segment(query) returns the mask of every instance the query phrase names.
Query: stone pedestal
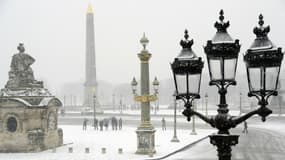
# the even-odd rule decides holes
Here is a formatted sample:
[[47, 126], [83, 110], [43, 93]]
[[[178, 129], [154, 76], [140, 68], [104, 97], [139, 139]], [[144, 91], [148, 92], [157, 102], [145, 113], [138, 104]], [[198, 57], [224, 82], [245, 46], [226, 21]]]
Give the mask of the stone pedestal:
[[[0, 142], [0, 152], [36, 152], [60, 146], [63, 144], [63, 130], [57, 127], [58, 115], [58, 109], [61, 105], [61, 103], [56, 97], [49, 95], [48, 90], [41, 88], [36, 89], [29, 89], [13, 91], [6, 89], [1, 90], [0, 105]], [[39, 91], [44, 95], [37, 95]]]
[[[57, 117], [58, 109], [61, 105], [61, 102], [57, 98], [53, 97], [22, 97], [2, 96], [0, 99], [0, 119], [2, 120], [0, 123], [0, 152], [36, 152], [60, 146], [63, 144], [63, 133], [61, 128], [57, 128]], [[31, 104], [33, 100], [35, 104]], [[26, 99], [29, 98], [29, 101]]]
[[156, 153], [155, 146], [155, 131], [157, 130], [150, 128], [139, 128], [136, 130], [137, 136], [137, 149], [136, 154], [147, 154], [147, 155]]

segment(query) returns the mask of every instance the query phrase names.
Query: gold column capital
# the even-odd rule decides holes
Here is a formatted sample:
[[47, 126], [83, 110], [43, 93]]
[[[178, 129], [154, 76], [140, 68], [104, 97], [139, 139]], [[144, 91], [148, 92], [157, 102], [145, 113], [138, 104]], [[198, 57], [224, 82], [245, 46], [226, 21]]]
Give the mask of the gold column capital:
[[149, 59], [151, 58], [151, 54], [146, 50], [142, 50], [144, 51], [140, 51], [142, 52], [138, 54], [138, 56], [141, 61], [141, 63], [148, 63]]

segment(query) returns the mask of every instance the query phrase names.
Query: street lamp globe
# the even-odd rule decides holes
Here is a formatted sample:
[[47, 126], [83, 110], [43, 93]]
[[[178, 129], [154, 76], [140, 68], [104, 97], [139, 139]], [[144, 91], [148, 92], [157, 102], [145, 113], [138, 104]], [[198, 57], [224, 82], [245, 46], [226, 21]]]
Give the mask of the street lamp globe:
[[135, 94], [137, 89], [137, 84], [138, 84], [134, 76], [133, 79], [131, 83], [133, 94]]
[[232, 38], [227, 32], [227, 28], [230, 26], [229, 21], [225, 22], [224, 21], [224, 13], [222, 9], [219, 14], [220, 14], [219, 18], [220, 22], [216, 22], [214, 26], [218, 30], [212, 39], [212, 40], [207, 41], [207, 45], [204, 48], [207, 58], [210, 77], [210, 85], [217, 85], [231, 84], [235, 85], [236, 83], [235, 79], [237, 62], [238, 58], [238, 54], [240, 49], [239, 39], [233, 40]]
[[[177, 99], [182, 99], [185, 103], [186, 110], [192, 109], [191, 108], [192, 104], [192, 100], [200, 98], [199, 92], [200, 92], [201, 75], [204, 63], [201, 58], [202, 57], [197, 57], [193, 50], [192, 51], [193, 40], [188, 40], [189, 37], [187, 29], [186, 31], [185, 29], [185, 33], [184, 37], [185, 39], [180, 41], [180, 44], [183, 48], [179, 55], [175, 58], [173, 64], [172, 62], [171, 66], [173, 73], [176, 91]], [[186, 114], [186, 112], [182, 113], [186, 116], [188, 121], [190, 120], [190, 115]]]
[[244, 60], [246, 65], [249, 89], [248, 97], [254, 96], [258, 98], [259, 102], [258, 103], [265, 112], [259, 115], [261, 116], [263, 121], [265, 121], [265, 117], [269, 115], [272, 111], [265, 107], [268, 103], [268, 99], [271, 95], [277, 96], [277, 89], [278, 83], [281, 64], [283, 57], [282, 49], [280, 47], [276, 47], [270, 40], [267, 35], [270, 31], [270, 26], [263, 27], [264, 22], [263, 17], [260, 13], [259, 18], [259, 26], [254, 28], [253, 32], [256, 36], [255, 40], [250, 47], [246, 52], [244, 56]]
[[159, 80], [158, 82], [157, 77], [155, 77], [155, 78], [152, 84], [153, 84], [154, 90], [156, 95], [158, 93], [159, 85]]

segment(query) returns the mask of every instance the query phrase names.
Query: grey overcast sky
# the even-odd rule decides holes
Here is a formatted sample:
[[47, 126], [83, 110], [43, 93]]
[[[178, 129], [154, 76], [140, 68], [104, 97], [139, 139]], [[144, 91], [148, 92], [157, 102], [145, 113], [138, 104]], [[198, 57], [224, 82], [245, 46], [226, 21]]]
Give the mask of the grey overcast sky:
[[[24, 42], [27, 52], [37, 60], [32, 66], [37, 80], [44, 80], [48, 86], [55, 88], [65, 83], [84, 81], [85, 37], [85, 19], [88, 2], [92, 4], [94, 10], [96, 59], [98, 80], [104, 80], [114, 84], [130, 82], [133, 76], [139, 77], [140, 66], [137, 54], [142, 48], [139, 41], [145, 31], [150, 42], [147, 48], [153, 55], [150, 61], [150, 77], [152, 81], [155, 75], [161, 80], [172, 77], [169, 64], [181, 49], [179, 42], [186, 27], [189, 31], [190, 37], [194, 39], [194, 51], [205, 60], [203, 48], [207, 40], [212, 38], [215, 32], [213, 25], [218, 18], [219, 9], [224, 9], [225, 15], [225, 20], [230, 20], [231, 25], [228, 30], [232, 37], [240, 39], [242, 46], [239, 60], [238, 73], [245, 73], [242, 55], [252, 42], [255, 37], [252, 31], [253, 27], [257, 25], [258, 16], [261, 12], [264, 16], [265, 25], [271, 24], [271, 31], [268, 36], [277, 46], [285, 47], [285, 0], [279, 0], [198, 0], [92, 0], [0, 0], [0, 87], [4, 87], [7, 80], [11, 56], [17, 52], [16, 48], [19, 42]], [[205, 66], [204, 73], [209, 72]]]

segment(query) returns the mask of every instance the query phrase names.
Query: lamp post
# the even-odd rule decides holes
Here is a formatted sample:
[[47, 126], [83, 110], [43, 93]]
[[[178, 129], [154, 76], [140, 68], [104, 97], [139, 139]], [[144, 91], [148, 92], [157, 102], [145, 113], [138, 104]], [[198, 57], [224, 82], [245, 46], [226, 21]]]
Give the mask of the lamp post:
[[[277, 98], [278, 99], [278, 103], [277, 101], [279, 108], [279, 116], [283, 115], [282, 114], [282, 96], [279, 95]], [[282, 91], [281, 90], [281, 83], [279, 80], [277, 88], [278, 92]]]
[[[240, 48], [239, 40], [233, 40], [227, 32], [227, 28], [229, 27], [229, 22], [224, 22], [223, 9], [220, 12], [220, 22], [214, 23], [217, 30], [216, 34], [212, 40], [207, 41], [207, 44], [204, 48], [207, 58], [210, 77], [210, 81], [209, 85], [216, 85], [218, 88], [220, 96], [220, 103], [217, 110], [217, 115], [209, 117], [202, 114], [194, 110], [191, 103], [193, 100], [199, 98], [199, 90], [194, 94], [191, 92], [192, 88], [200, 88], [200, 76], [193, 82], [189, 83], [189, 77], [193, 76], [193, 74], [200, 75], [203, 67], [201, 58], [194, 60], [194, 54], [190, 54], [193, 40], [189, 41], [187, 31], [185, 34], [185, 39], [180, 42], [183, 48], [182, 52], [187, 49], [189, 53], [187, 57], [182, 58], [181, 54], [177, 57], [171, 65], [174, 76], [175, 85], [177, 93], [177, 99], [182, 99], [185, 103], [185, 109], [183, 112], [189, 122], [191, 116], [195, 115], [211, 125], [213, 127], [218, 129], [218, 133], [209, 136], [210, 138], [210, 143], [217, 146], [219, 160], [231, 160], [231, 147], [237, 144], [239, 135], [232, 135], [228, 131], [257, 113], [261, 117], [262, 121], [265, 121], [267, 116], [273, 112], [270, 109], [266, 107], [268, 103], [268, 98], [273, 95], [273, 96], [277, 95], [276, 87], [277, 87], [280, 68], [283, 57], [281, 49], [274, 46], [267, 36], [270, 27], [263, 27], [263, 16], [259, 15], [259, 27], [254, 27], [254, 33], [256, 34], [256, 38], [250, 48], [246, 52], [244, 59], [246, 66], [249, 88], [248, 97], [253, 96], [257, 98], [260, 107], [250, 112], [240, 116], [231, 116], [226, 101], [227, 88], [231, 85], [236, 85], [235, 77], [238, 55]], [[184, 75], [184, 81], [179, 81], [178, 76]], [[274, 78], [269, 82], [268, 80], [269, 76]]]
[[208, 115], [208, 94], [206, 92], [205, 97], [205, 111], [206, 109], [205, 114], [207, 117]]
[[112, 96], [112, 100], [113, 110], [115, 113], [115, 94], [113, 92]]
[[240, 96], [239, 103], [240, 101], [239, 106], [239, 115], [243, 114], [242, 113], [242, 93], [240, 93]]
[[96, 115], [96, 94], [93, 94], [93, 119], [94, 129], [97, 129], [95, 128], [96, 126], [95, 127]]
[[[133, 79], [131, 83], [132, 91], [134, 98], [136, 96], [137, 84], [138, 84], [134, 76]], [[134, 99], [134, 109], [136, 109], [136, 102]]]
[[141, 121], [136, 131], [137, 135], [137, 149], [136, 154], [142, 154], [151, 155], [155, 153], [155, 130], [151, 123], [150, 118], [150, 103], [151, 101], [155, 101], [157, 99], [156, 95], [150, 95], [149, 90], [149, 59], [151, 58], [151, 54], [146, 49], [146, 45], [147, 45], [149, 41], [144, 34], [140, 41], [143, 47], [142, 51], [138, 54], [141, 64], [141, 95], [135, 95], [135, 100], [141, 103]]
[[[195, 129], [195, 116], [192, 116], [192, 130], [190, 134], [193, 135], [197, 135], [197, 133]], [[193, 109], [194, 111], [197, 110], [197, 101], [195, 100], [193, 101], [194, 105], [193, 103]]]
[[155, 77], [155, 78], [152, 84], [153, 84], [154, 92], [154, 93], [157, 97], [157, 98], [154, 110], [155, 111], [155, 115], [156, 115], [159, 108], [159, 91], [158, 93], [159, 85], [159, 80], [158, 82], [157, 77]]
[[174, 134], [172, 139], [171, 142], [179, 142], [179, 139], [177, 137], [177, 129], [176, 131], [177, 127], [176, 129], [177, 125], [177, 122], [176, 124], [177, 116], [176, 115], [177, 111], [176, 113], [177, 108], [176, 95], [176, 90], [173, 95], [174, 99], [173, 98], [174, 102], [173, 100], [174, 108], [174, 124], [173, 128], [174, 130]]
[[119, 107], [120, 110], [120, 114], [124, 113], [123, 112], [123, 108], [122, 95], [120, 95], [119, 105], [120, 109]]

